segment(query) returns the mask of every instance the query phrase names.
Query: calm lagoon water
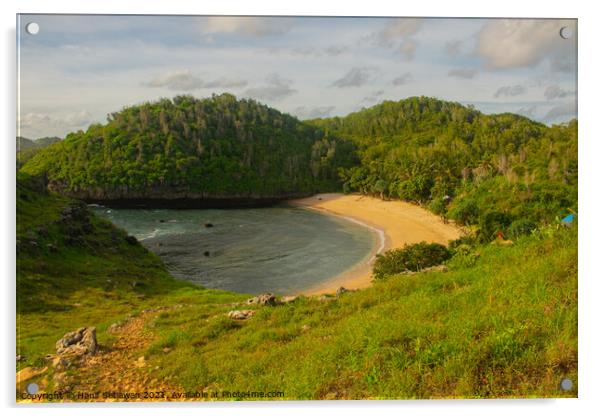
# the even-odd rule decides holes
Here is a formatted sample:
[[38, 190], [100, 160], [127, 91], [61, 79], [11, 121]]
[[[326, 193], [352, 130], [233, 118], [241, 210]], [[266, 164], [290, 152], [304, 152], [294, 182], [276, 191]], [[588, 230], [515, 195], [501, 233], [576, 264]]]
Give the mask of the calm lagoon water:
[[[269, 291], [280, 294], [293, 294], [333, 278], [358, 263], [367, 260], [375, 238], [370, 230], [347, 220], [296, 207], [279, 206], [267, 208], [219, 210], [119, 209], [96, 207], [95, 211], [138, 238], [147, 248], [160, 256], [174, 276], [211, 288], [225, 289], [245, 293], [260, 293]], [[214, 226], [206, 227], [207, 222]]]

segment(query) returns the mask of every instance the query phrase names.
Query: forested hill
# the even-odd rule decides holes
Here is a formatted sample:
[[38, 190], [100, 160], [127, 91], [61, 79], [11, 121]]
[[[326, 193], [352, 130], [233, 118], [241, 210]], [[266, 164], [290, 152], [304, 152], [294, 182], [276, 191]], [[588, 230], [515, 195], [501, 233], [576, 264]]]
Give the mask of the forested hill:
[[19, 136], [17, 136], [16, 139], [17, 165], [19, 168], [25, 163], [33, 157], [36, 153], [42, 149], [62, 140], [57, 137], [45, 137], [34, 140]]
[[204, 206], [257, 203], [341, 188], [337, 169], [356, 164], [352, 143], [324, 135], [321, 130], [252, 100], [237, 100], [233, 95], [223, 94], [199, 100], [189, 96], [180, 96], [126, 108], [110, 115], [106, 124], [91, 125], [88, 130], [69, 134], [65, 140], [42, 151], [23, 167], [25, 174], [46, 174], [50, 189], [66, 195], [92, 201], [156, 204], [169, 201], [190, 206], [197, 202]]
[[398, 198], [426, 204], [435, 212], [464, 224], [478, 224], [485, 234], [481, 238], [489, 239], [491, 230], [507, 229], [516, 221], [515, 228], [529, 228], [541, 221], [548, 222], [577, 208], [577, 121], [550, 127], [515, 114], [486, 115], [469, 106], [423, 97], [412, 97], [398, 102], [386, 101], [373, 107], [342, 117], [314, 120], [307, 122], [322, 129], [327, 133], [349, 140], [357, 145], [362, 163], [345, 171], [343, 177], [345, 190], [375, 195], [385, 198]]
[[489, 241], [496, 230], [527, 232], [541, 222], [548, 223], [577, 209], [577, 121], [550, 127], [515, 114], [486, 115], [469, 106], [423, 97], [413, 97], [396, 102], [388, 101], [346, 116], [303, 122], [252, 100], [238, 100], [232, 95], [225, 94], [200, 100], [187, 96], [134, 106], [110, 115], [107, 123], [92, 125], [87, 131], [70, 134], [65, 140], [41, 151], [21, 169], [29, 175], [44, 174], [51, 190], [70, 196], [91, 201], [130, 203], [179, 203], [183, 206], [243, 206], [249, 203], [268, 202], [323, 191], [342, 190], [419, 202], [437, 213], [464, 225], [476, 225], [481, 239]]

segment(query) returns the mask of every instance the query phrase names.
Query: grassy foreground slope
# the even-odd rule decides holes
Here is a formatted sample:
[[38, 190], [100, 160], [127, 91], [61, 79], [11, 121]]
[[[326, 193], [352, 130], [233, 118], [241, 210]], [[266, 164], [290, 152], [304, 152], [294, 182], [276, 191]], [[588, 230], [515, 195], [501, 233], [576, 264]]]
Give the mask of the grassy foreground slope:
[[512, 246], [489, 245], [482, 248], [479, 259], [473, 267], [450, 266], [450, 271], [394, 276], [365, 290], [344, 294], [332, 302], [303, 298], [290, 305], [262, 308], [252, 319], [243, 323], [233, 322], [222, 315], [210, 316], [203, 305], [193, 305], [160, 314], [149, 329], [159, 337], [144, 352], [152, 366], [159, 366], [158, 375], [175, 380], [187, 390], [284, 391], [287, 399], [320, 399], [575, 396], [577, 391], [563, 392], [557, 387], [564, 376], [577, 382], [577, 231], [548, 228], [519, 240]]
[[17, 363], [17, 370], [29, 366], [43, 367], [47, 365], [44, 360], [45, 355], [54, 353], [54, 343], [66, 333], [82, 326], [97, 326], [100, 343], [110, 343], [110, 337], [104, 330], [111, 324], [127, 315], [161, 302], [176, 302], [179, 297], [193, 296], [207, 301], [239, 299], [241, 295], [212, 291], [172, 279], [159, 258], [131, 239], [127, 239], [127, 234], [110, 223], [93, 215], [82, 203], [47, 192], [40, 181], [18, 173], [17, 190], [17, 354], [25, 357], [23, 361]]

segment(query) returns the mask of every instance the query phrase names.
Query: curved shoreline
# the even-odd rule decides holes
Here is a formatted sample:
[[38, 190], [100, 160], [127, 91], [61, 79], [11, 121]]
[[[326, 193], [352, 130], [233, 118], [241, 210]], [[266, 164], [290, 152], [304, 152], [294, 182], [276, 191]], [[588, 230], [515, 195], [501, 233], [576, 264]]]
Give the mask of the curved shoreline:
[[378, 254], [383, 253], [388, 247], [387, 236], [385, 231], [380, 228], [346, 215], [340, 215], [327, 210], [309, 206], [302, 206], [302, 208], [317, 211], [323, 214], [339, 218], [361, 226], [370, 230], [377, 244], [374, 243], [370, 251], [365, 257], [369, 257], [367, 261], [363, 259], [350, 268], [337, 275], [332, 278], [304, 290], [300, 291], [295, 294], [314, 295], [332, 292], [344, 285], [346, 288], [353, 289], [364, 287], [363, 282], [367, 276], [371, 276], [372, 266]]
[[379, 246], [376, 250], [375, 254], [370, 258], [369, 263], [373, 262], [376, 258], [377, 255], [382, 253], [385, 251], [386, 241], [386, 236], [385, 231], [379, 228], [370, 225], [358, 220], [351, 217], [338, 215], [336, 214], [331, 214], [345, 219], [349, 221], [365, 227], [371, 230], [378, 235], [379, 239]]
[[318, 194], [311, 197], [288, 201], [293, 205], [315, 210], [347, 220], [368, 228], [378, 237], [377, 243], [371, 251], [369, 260], [363, 260], [350, 269], [326, 281], [300, 292], [305, 295], [316, 295], [335, 292], [341, 285], [347, 289], [361, 289], [371, 285], [372, 264], [376, 260], [376, 255], [388, 250], [423, 241], [445, 244], [461, 235], [461, 229], [453, 224], [445, 224], [439, 217], [420, 207], [403, 201], [386, 201], [364, 195]]

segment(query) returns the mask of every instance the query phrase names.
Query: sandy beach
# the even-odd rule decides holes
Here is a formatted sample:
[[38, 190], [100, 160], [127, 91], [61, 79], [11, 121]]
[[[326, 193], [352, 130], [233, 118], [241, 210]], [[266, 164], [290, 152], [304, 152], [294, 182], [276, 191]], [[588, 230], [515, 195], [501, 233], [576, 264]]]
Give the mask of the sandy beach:
[[318, 194], [311, 197], [290, 201], [291, 204], [317, 210], [349, 220], [371, 229], [376, 240], [372, 251], [365, 261], [328, 281], [303, 292], [307, 295], [314, 295], [334, 292], [342, 286], [348, 289], [358, 289], [370, 286], [371, 282], [371, 271], [376, 255], [390, 249], [400, 248], [407, 244], [417, 243], [423, 241], [445, 244], [450, 240], [460, 237], [462, 232], [460, 228], [452, 224], [445, 224], [439, 217], [416, 205], [401, 201], [386, 201], [368, 196], [336, 194]]

